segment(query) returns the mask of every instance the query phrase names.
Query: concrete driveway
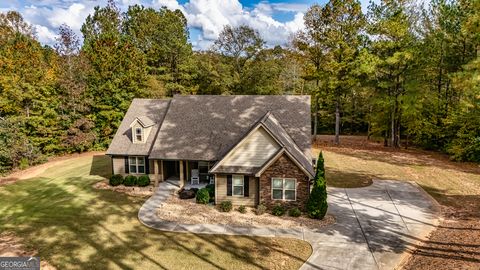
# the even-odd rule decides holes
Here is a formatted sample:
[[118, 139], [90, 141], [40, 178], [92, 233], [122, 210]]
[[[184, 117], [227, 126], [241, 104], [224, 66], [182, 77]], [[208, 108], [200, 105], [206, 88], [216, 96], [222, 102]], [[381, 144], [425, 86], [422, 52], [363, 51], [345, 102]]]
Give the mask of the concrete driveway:
[[374, 180], [370, 187], [346, 189], [336, 188], [328, 188], [329, 213], [335, 216], [336, 224], [316, 230], [312, 230], [304, 228], [294, 228], [242, 227], [230, 225], [212, 224], [180, 224], [164, 220], [157, 216], [156, 211], [159, 206], [175, 192], [179, 189], [179, 184], [166, 181], [161, 183], [155, 194], [142, 205], [138, 215], [139, 219], [144, 225], [157, 230], [206, 234], [220, 234], [295, 238], [307, 241], [312, 245], [313, 253], [300, 269], [357, 269], [361, 270], [378, 269], [394, 269], [417, 244], [434, 229], [438, 221], [439, 208], [437, 203], [426, 193], [414, 183], [398, 181]]
[[337, 221], [335, 225], [315, 232], [305, 232], [304, 238], [312, 244], [313, 254], [301, 269], [393, 269], [398, 266], [411, 250], [434, 229], [438, 222], [439, 206], [433, 199], [414, 183], [397, 181], [375, 180], [370, 187], [348, 189], [336, 188], [329, 188], [328, 192], [329, 208], [329, 213], [335, 216]]

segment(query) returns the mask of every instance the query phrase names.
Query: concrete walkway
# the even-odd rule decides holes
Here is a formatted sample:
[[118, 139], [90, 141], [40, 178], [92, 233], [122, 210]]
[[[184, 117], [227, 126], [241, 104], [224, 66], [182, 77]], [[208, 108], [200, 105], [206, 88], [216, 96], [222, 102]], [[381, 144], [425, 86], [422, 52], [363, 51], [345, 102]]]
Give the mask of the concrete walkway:
[[289, 237], [307, 241], [312, 245], [313, 253], [301, 269], [394, 269], [417, 244], [438, 224], [438, 205], [433, 199], [414, 183], [406, 182], [382, 180], [375, 180], [370, 187], [349, 189], [333, 188], [328, 188], [329, 213], [335, 216], [336, 221], [334, 225], [317, 230], [257, 227], [244, 227], [215, 224], [197, 224], [193, 225], [179, 224], [163, 220], [156, 215], [157, 208], [170, 196], [179, 189], [178, 183], [171, 181], [162, 182], [156, 192], [141, 208], [138, 215], [140, 221], [145, 225], [152, 228], [166, 231], [200, 233], [205, 234], [222, 234], [279, 237]]

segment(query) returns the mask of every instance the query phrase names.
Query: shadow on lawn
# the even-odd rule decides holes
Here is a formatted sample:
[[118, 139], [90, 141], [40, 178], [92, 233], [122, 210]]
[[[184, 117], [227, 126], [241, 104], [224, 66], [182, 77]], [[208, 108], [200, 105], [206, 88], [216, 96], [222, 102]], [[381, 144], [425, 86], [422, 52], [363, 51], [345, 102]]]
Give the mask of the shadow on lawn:
[[112, 172], [112, 166], [111, 157], [106, 155], [95, 155], [92, 157], [92, 161], [89, 175], [95, 175], [100, 176], [105, 178], [109, 178], [111, 176]]
[[162, 232], [150, 229], [140, 224], [137, 218], [137, 213], [144, 200], [109, 191], [92, 189], [92, 184], [99, 179], [76, 177], [71, 177], [62, 180], [46, 178], [40, 178], [5, 187], [1, 192], [0, 205], [5, 206], [0, 208], [0, 228], [14, 232], [23, 239], [28, 248], [36, 249], [40, 257], [58, 268], [105, 269], [116, 267], [124, 269], [134, 269], [139, 262], [150, 267], [148, 268], [172, 269], [172, 265], [194, 267], [193, 263], [203, 262], [206, 268], [226, 269], [233, 267], [218, 260], [216, 256], [230, 257], [254, 268], [269, 268], [259, 262], [252, 254], [256, 253], [262, 256], [268, 256], [275, 252], [281, 253], [282, 257], [297, 261], [299, 266], [305, 260], [283, 250], [267, 239], [255, 239], [250, 237], [197, 235], [191, 234]]
[[331, 187], [346, 188], [356, 188], [369, 186], [373, 183], [372, 178], [378, 179], [378, 177], [374, 175], [358, 172], [344, 171], [338, 170], [334, 168], [326, 166], [326, 173], [327, 185]]

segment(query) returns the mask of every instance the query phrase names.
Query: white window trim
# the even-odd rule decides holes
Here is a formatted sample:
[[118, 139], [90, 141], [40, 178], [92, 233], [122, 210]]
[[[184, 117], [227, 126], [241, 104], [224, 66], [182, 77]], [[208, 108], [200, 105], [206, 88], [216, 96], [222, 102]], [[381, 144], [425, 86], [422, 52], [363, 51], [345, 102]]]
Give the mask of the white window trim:
[[[244, 177], [243, 175], [232, 175], [232, 196], [237, 197], [244, 197], [244, 187], [245, 189]], [[240, 195], [235, 195], [234, 192], [234, 187], [236, 186], [237, 187], [241, 186], [242, 188], [242, 194]], [[235, 185], [234, 182], [234, 178], [235, 176], [237, 177], [241, 177], [242, 183], [242, 185]]]
[[[144, 141], [144, 129], [141, 127], [134, 127], [133, 129], [133, 133], [134, 143], [143, 143]], [[141, 140], [138, 140], [137, 137], [137, 132], [136, 134], [137, 129], [140, 129]]]
[[[146, 161], [144, 156], [129, 156], [128, 159], [129, 173], [132, 174], [146, 174]], [[139, 167], [140, 167], [142, 166], [144, 167], [144, 171], [143, 173], [139, 173]], [[131, 166], [135, 166], [136, 173], [131, 171]], [[135, 158], [135, 164], [131, 164], [131, 158]], [[140, 159], [143, 159], [143, 165], [140, 165], [139, 162]]]
[[[295, 178], [288, 178], [276, 177], [272, 177], [271, 180], [271, 199], [277, 201], [296, 201], [297, 197], [297, 182]], [[295, 199], [293, 200], [289, 199], [285, 199], [285, 191], [288, 190], [290, 191], [294, 189], [285, 189], [285, 180], [294, 180], [295, 190], [294, 188], [295, 194]], [[277, 199], [273, 198], [273, 189], [274, 191], [273, 185], [273, 181], [276, 180], [282, 180], [282, 199]], [[275, 190], [280, 190], [280, 188], [275, 188]]]

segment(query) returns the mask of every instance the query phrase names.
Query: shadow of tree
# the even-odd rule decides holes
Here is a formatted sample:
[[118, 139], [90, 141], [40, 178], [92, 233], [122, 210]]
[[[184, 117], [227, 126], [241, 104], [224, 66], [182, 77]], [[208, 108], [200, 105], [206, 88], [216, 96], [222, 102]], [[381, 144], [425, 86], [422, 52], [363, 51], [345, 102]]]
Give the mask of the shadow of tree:
[[92, 161], [89, 175], [95, 175], [103, 177], [108, 179], [111, 176], [112, 172], [112, 166], [111, 157], [106, 155], [95, 155], [92, 157]]
[[[97, 176], [83, 175], [78, 177], [36, 178], [6, 186], [0, 188], [0, 230], [13, 231], [25, 241], [26, 247], [37, 250], [39, 256], [60, 269], [108, 269], [112, 268], [131, 269], [174, 269], [179, 267], [189, 269], [196, 268], [205, 269], [267, 269], [272, 267], [278, 262], [285, 262], [283, 269], [297, 268], [310, 256], [311, 248], [307, 243], [298, 240], [258, 238], [216, 235], [196, 235], [188, 233], [171, 233], [152, 230], [140, 224], [137, 218], [137, 213], [144, 200], [105, 190], [95, 190], [91, 185], [101, 179]], [[100, 157], [100, 164], [106, 160]]]

